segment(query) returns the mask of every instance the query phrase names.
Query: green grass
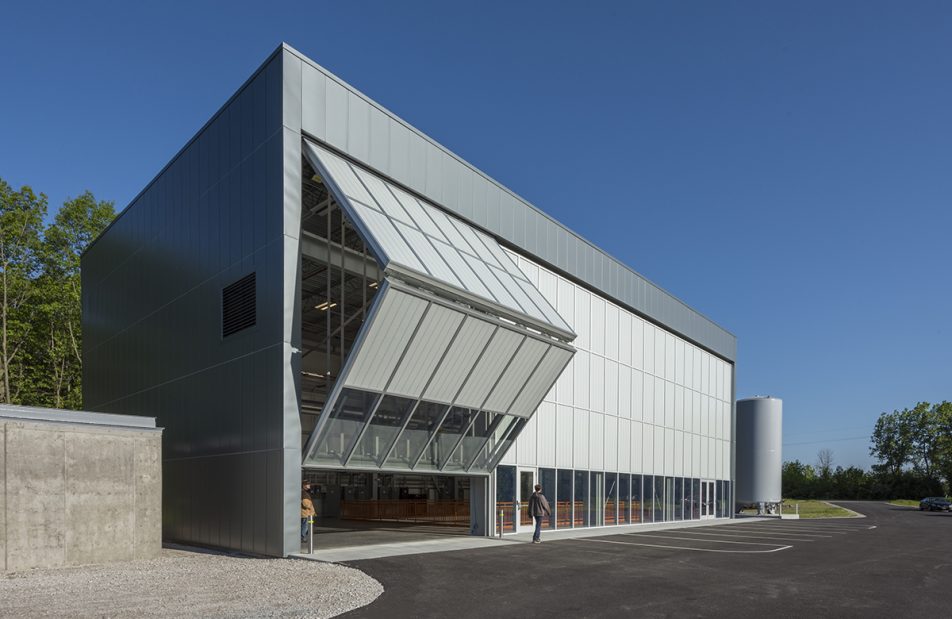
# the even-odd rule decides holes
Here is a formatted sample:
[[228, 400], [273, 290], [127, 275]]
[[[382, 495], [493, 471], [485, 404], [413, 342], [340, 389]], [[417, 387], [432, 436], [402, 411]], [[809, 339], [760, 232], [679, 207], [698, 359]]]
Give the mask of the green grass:
[[783, 500], [783, 513], [796, 513], [796, 506], [799, 505], [799, 514], [801, 519], [849, 517], [853, 516], [853, 513], [840, 507], [818, 500], [810, 500], [790, 499], [788, 498]]
[[888, 502], [892, 505], [902, 506], [919, 507], [919, 500], [903, 499], [895, 499]]
[[[799, 505], [799, 515], [801, 519], [851, 517], [853, 516], [852, 512], [819, 500], [793, 499], [788, 498], [783, 500], [783, 514], [793, 514], [797, 513], [797, 505]], [[752, 514], [756, 514], [756, 510], [743, 510], [743, 513]]]

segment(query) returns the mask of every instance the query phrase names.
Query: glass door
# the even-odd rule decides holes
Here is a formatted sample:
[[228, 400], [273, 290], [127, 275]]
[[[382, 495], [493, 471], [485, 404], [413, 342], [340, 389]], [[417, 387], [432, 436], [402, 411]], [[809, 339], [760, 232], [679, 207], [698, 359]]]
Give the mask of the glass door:
[[714, 518], [715, 514], [715, 483], [712, 481], [701, 480], [701, 495], [700, 499], [701, 515], [701, 519], [707, 519]]
[[536, 481], [536, 471], [533, 469], [519, 469], [518, 478], [519, 481], [518, 486], [519, 493], [517, 507], [517, 531], [521, 532], [534, 531], [534, 521], [529, 512], [528, 505], [529, 498], [533, 494]]

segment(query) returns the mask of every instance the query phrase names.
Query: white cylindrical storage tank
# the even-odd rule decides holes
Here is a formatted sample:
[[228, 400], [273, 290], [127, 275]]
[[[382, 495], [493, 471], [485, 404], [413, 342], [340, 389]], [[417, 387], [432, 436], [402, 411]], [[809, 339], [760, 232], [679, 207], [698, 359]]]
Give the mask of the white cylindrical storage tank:
[[767, 396], [743, 399], [736, 401], [736, 502], [742, 504], [779, 503], [782, 499], [782, 399]]

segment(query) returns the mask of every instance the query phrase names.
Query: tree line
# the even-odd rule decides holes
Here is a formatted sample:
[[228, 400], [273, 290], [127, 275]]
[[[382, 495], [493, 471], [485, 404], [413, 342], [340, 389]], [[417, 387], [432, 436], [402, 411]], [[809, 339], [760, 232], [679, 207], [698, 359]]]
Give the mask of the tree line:
[[1, 403], [75, 409], [82, 408], [82, 353], [80, 255], [116, 216], [113, 202], [99, 201], [88, 191], [75, 198], [67, 199], [47, 224], [48, 198], [42, 193], [37, 194], [28, 185], [15, 190], [0, 177], [0, 399]]
[[868, 471], [854, 466], [846, 468], [832, 466], [832, 453], [827, 450], [820, 450], [816, 467], [796, 460], [785, 462], [782, 471], [783, 496], [800, 498], [873, 500], [903, 498], [912, 499], [947, 494], [952, 483], [952, 402], [945, 401], [936, 404], [921, 402], [911, 408], [882, 413], [877, 420], [871, 437], [870, 454], [878, 461]]

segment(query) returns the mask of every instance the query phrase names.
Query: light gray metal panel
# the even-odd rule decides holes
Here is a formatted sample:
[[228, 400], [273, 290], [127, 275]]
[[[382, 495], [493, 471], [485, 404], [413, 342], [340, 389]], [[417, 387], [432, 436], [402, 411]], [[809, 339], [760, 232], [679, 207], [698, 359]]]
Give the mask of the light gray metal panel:
[[424, 314], [428, 302], [416, 297], [391, 288], [379, 293], [385, 295], [378, 311], [371, 323], [362, 327], [367, 330], [367, 334], [353, 361], [345, 382], [346, 386], [375, 391], [382, 391], [394, 371], [399, 360]]
[[480, 407], [488, 394], [525, 337], [511, 330], [500, 328], [496, 333], [470, 375], [456, 400], [457, 405], [476, 408]]
[[400, 178], [409, 179], [409, 174], [410, 148], [409, 144], [410, 140], [410, 130], [402, 123], [391, 118], [389, 122], [389, 136], [390, 146], [389, 167], [385, 172], [393, 178]]
[[379, 212], [368, 208], [359, 203], [354, 202], [351, 206], [352, 211], [369, 232], [373, 240], [380, 245], [383, 251], [381, 258], [387, 261], [393, 261], [423, 272], [427, 272], [424, 266], [391, 221]]
[[376, 107], [372, 106], [369, 108], [370, 122], [370, 154], [369, 159], [370, 165], [376, 169], [385, 171], [389, 169], [390, 142], [389, 137], [389, 126], [390, 122], [388, 117]]
[[391, 382], [386, 392], [413, 398], [419, 398], [426, 384], [450, 343], [465, 315], [461, 312], [453, 310], [441, 305], [433, 304], [423, 320]]
[[392, 218], [405, 224], [415, 227], [416, 225], [410, 215], [400, 202], [396, 199], [387, 186], [378, 176], [371, 174], [358, 167], [353, 168], [360, 180], [368, 190], [375, 202], [370, 206], [375, 206]]
[[336, 79], [331, 78], [326, 80], [325, 97], [325, 133], [327, 142], [332, 145], [345, 151], [347, 150], [348, 101], [347, 89]]
[[463, 283], [465, 289], [473, 291], [487, 299], [494, 298], [492, 294], [479, 278], [456, 248], [450, 246], [437, 240], [432, 240], [433, 244], [437, 251], [446, 261]]
[[424, 234], [397, 221], [396, 227], [407, 241], [408, 245], [414, 250], [431, 275], [441, 281], [465, 290], [467, 289], [463, 282], [459, 279]]
[[432, 380], [423, 395], [423, 399], [441, 402], [450, 403], [459, 390], [474, 364], [497, 327], [485, 321], [469, 316], [465, 321], [452, 345], [447, 352], [444, 360], [436, 370]]
[[757, 397], [738, 400], [736, 404], [736, 489], [735, 500], [740, 503], [779, 502], [781, 498], [782, 456], [782, 400], [770, 397]]
[[326, 139], [325, 127], [326, 107], [326, 85], [327, 79], [323, 73], [314, 69], [308, 63], [303, 63], [302, 78], [302, 102], [308, 102], [308, 105], [302, 105], [302, 130], [321, 139]]
[[442, 230], [436, 225], [431, 217], [415, 197], [395, 186], [391, 186], [390, 188], [400, 203], [411, 217], [416, 226], [428, 235], [445, 242], [449, 242]]
[[[540, 360], [551, 345], [532, 338], [527, 338], [515, 355], [508, 367], [502, 375], [483, 406], [484, 409], [497, 412], [507, 412], [518, 394], [529, 380]], [[500, 359], [500, 365], [504, 364]]]
[[[361, 160], [383, 172], [395, 180], [432, 199], [448, 210], [459, 214], [532, 257], [557, 268], [567, 275], [583, 282], [589, 287], [729, 360], [736, 357], [736, 339], [727, 331], [562, 225], [524, 200], [348, 85], [348, 89], [391, 118], [391, 152], [406, 153], [402, 158], [390, 157], [390, 169], [380, 169], [373, 161]], [[285, 47], [286, 52], [300, 56], [306, 68], [332, 76], [328, 71], [289, 47]], [[328, 119], [334, 113], [330, 86], [327, 93]], [[311, 105], [308, 94], [312, 89], [305, 88], [303, 93], [305, 110]], [[337, 137], [328, 135], [328, 142], [343, 149]]]
[[369, 133], [370, 125], [369, 104], [364, 100], [352, 92], [348, 92], [348, 118], [347, 129], [348, 133], [347, 146], [347, 152], [359, 160], [364, 161], [369, 161], [369, 145], [370, 137]]
[[549, 346], [545, 355], [509, 409], [509, 414], [526, 417], [531, 416], [540, 404], [570, 361], [573, 355], [571, 351], [555, 346]]

